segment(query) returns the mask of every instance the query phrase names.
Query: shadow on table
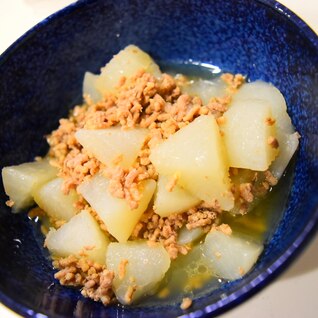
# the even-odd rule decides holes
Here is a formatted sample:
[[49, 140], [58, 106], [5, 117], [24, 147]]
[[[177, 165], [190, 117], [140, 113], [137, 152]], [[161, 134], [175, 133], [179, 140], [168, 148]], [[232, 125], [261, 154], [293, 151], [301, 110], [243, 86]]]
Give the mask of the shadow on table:
[[282, 275], [281, 279], [287, 279], [302, 275], [318, 269], [318, 234], [316, 234], [316, 235], [313, 239], [313, 240], [306, 249], [299, 257], [291, 266], [287, 271], [287, 272]]

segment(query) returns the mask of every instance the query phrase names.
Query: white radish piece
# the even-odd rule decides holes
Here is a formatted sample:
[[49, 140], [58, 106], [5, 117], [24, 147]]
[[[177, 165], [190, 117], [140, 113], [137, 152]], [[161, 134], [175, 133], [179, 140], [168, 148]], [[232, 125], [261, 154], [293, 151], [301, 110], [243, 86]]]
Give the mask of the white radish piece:
[[229, 235], [224, 233], [219, 230], [212, 230], [206, 237], [205, 241], [202, 247], [204, 255], [207, 260], [209, 265], [213, 271], [218, 277], [230, 280], [234, 280], [240, 278], [248, 272], [256, 262], [263, 249], [263, 246], [255, 243], [250, 240], [231, 234]]
[[278, 153], [279, 144], [275, 141], [276, 135], [275, 124], [268, 123], [272, 117], [271, 108], [268, 103], [260, 100], [246, 100], [233, 103], [228, 111], [224, 112], [224, 123], [221, 127], [224, 134], [224, 140], [229, 160], [229, 165], [232, 167], [249, 169], [259, 171], [266, 171]]
[[202, 228], [200, 227], [194, 228], [190, 230], [187, 229], [185, 225], [184, 227], [181, 228], [178, 234], [178, 236], [177, 243], [181, 245], [191, 244], [200, 238], [204, 235], [204, 232]]
[[122, 50], [117, 54], [113, 56], [109, 63], [101, 69], [101, 74], [98, 80], [97, 89], [101, 92], [106, 92], [114, 91], [120, 80], [123, 76], [127, 78], [135, 75], [138, 71], [143, 70], [152, 74], [155, 76], [159, 77], [161, 74], [160, 70], [158, 66], [149, 55], [136, 46], [134, 45], [129, 45]]
[[287, 108], [286, 104], [285, 99], [281, 93], [276, 87], [269, 83], [264, 82], [259, 80], [254, 82], [248, 83], [243, 84], [242, 86], [238, 91], [233, 97], [233, 102], [235, 103], [239, 101], [247, 101], [253, 99], [257, 99], [267, 103], [271, 108], [271, 112], [273, 117], [276, 121], [276, 125], [281, 129], [287, 133], [293, 133], [294, 129], [292, 125], [291, 120], [287, 112]]
[[142, 147], [148, 133], [148, 129], [137, 128], [129, 130], [124, 130], [119, 127], [110, 127], [112, 128], [94, 130], [80, 129], [74, 134], [77, 140], [85, 149], [91, 153], [100, 161], [109, 167], [117, 165], [124, 167], [130, 167], [134, 163], [141, 148]]
[[89, 203], [105, 224], [109, 233], [115, 237], [120, 242], [126, 242], [132, 233], [142, 214], [146, 210], [156, 188], [156, 183], [154, 180], [150, 179], [140, 182], [139, 187], [141, 195], [138, 207], [135, 209], [130, 209], [128, 202], [124, 199], [114, 197], [108, 192], [109, 183], [108, 179], [101, 175], [96, 175], [91, 179], [83, 183], [78, 187], [78, 191]]
[[65, 257], [72, 255], [77, 255], [83, 251], [90, 259], [100, 264], [105, 264], [106, 250], [109, 243], [109, 240], [101, 230], [97, 222], [87, 211], [83, 210], [78, 214], [70, 219], [70, 221], [61, 226], [58, 230], [51, 228], [45, 240], [45, 245], [54, 256]]
[[173, 186], [170, 192], [167, 188], [172, 179], [163, 175], [160, 175], [157, 184], [157, 189], [155, 195], [153, 210], [162, 217], [166, 217], [174, 213], [180, 213], [185, 211], [195, 206], [200, 203], [200, 199], [192, 195], [177, 184]]
[[233, 196], [231, 192], [231, 183], [229, 177], [229, 169], [228, 162], [222, 139], [215, 118], [211, 115], [208, 116], [202, 115], [188, 125], [181, 129], [157, 146], [151, 150], [150, 159], [159, 174], [169, 176], [174, 175], [178, 175], [178, 184], [195, 196], [202, 200], [212, 204], [217, 200], [223, 210], [229, 210], [233, 208], [234, 202]]
[[5, 192], [10, 198], [14, 203], [13, 208], [13, 212], [18, 212], [29, 207], [34, 203], [33, 196], [34, 191], [42, 185], [52, 179], [56, 177], [57, 173], [57, 169], [53, 167], [49, 164], [48, 160], [44, 159], [44, 160], [27, 163], [24, 163], [19, 165], [4, 167], [2, 170], [2, 178]]
[[86, 72], [84, 76], [83, 85], [83, 95], [89, 95], [93, 102], [97, 103], [97, 102], [102, 100], [103, 96], [97, 89], [96, 87], [97, 85], [97, 81], [99, 77], [99, 75], [94, 74], [90, 72]]
[[278, 179], [282, 176], [289, 162], [293, 156], [297, 149], [299, 144], [299, 134], [296, 132], [292, 134], [290, 134], [286, 133], [279, 129], [277, 129], [277, 138], [280, 146], [280, 150], [279, 154], [275, 160], [271, 165], [269, 170], [270, 170], [274, 177]]
[[118, 300], [123, 304], [130, 304], [146, 295], [155, 293], [158, 283], [160, 283], [170, 266], [170, 259], [168, 254], [161, 244], [158, 243], [150, 247], [145, 241], [136, 241], [132, 242], [128, 241], [127, 243], [110, 243], [107, 252], [106, 263], [107, 269], [115, 272], [115, 277], [113, 283], [115, 293]]
[[67, 221], [71, 219], [76, 213], [75, 203], [78, 199], [78, 196], [75, 190], [71, 190], [69, 194], [63, 194], [62, 189], [63, 179], [59, 178], [55, 178], [34, 191], [34, 199], [38, 206], [43, 210], [51, 217], [57, 220], [63, 220]]

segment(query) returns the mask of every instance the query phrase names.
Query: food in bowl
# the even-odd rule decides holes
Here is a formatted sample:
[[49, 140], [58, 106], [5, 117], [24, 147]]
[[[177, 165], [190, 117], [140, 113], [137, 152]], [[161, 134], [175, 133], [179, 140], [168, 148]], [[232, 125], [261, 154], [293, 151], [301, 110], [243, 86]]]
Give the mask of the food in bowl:
[[[198, 289], [215, 277], [226, 280], [237, 280], [251, 270], [263, 249], [263, 241], [252, 235], [254, 227], [263, 221], [253, 219], [250, 235], [241, 233], [235, 228], [236, 217], [225, 223], [227, 215], [241, 216], [247, 219], [251, 212], [279, 181], [298, 146], [299, 134], [295, 132], [287, 112], [284, 97], [273, 85], [260, 81], [248, 83], [243, 76], [226, 73], [211, 79], [163, 73], [150, 56], [132, 44], [113, 57], [98, 75], [86, 72], [83, 85], [84, 103], [74, 108], [68, 119], [61, 119], [59, 127], [47, 137], [50, 148], [46, 158], [39, 158], [34, 162], [3, 168], [2, 177], [6, 193], [9, 197], [7, 203], [15, 213], [37, 205], [28, 213], [32, 217], [39, 216], [42, 220], [45, 245], [51, 253], [54, 267], [58, 270], [54, 277], [63, 285], [80, 287], [82, 295], [107, 305], [115, 301], [127, 305], [141, 301], [147, 295], [155, 294], [159, 298], [169, 297], [173, 293], [182, 293], [186, 290]], [[164, 277], [178, 276], [184, 283], [175, 288]], [[192, 304], [186, 292], [181, 306], [184, 310]]]

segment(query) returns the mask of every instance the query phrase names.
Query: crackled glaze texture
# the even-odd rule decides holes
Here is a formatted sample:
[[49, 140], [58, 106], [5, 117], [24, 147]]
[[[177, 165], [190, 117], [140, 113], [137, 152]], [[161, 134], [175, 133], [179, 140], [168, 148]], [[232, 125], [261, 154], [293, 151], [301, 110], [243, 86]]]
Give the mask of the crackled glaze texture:
[[[192, 61], [213, 64], [227, 71], [244, 73], [252, 80], [259, 79], [270, 81], [282, 91], [286, 98], [290, 115], [296, 128], [302, 136], [300, 149], [298, 153], [294, 181], [284, 215], [255, 269], [241, 280], [225, 285], [220, 289], [195, 300], [189, 312], [195, 312], [195, 317], [202, 317], [211, 313], [215, 314], [240, 302], [269, 282], [298, 252], [317, 224], [318, 181], [318, 43], [316, 35], [301, 21], [282, 6], [270, 0], [224, 0], [196, 1], [192, 0], [130, 1], [93, 0], [81, 1], [48, 19], [32, 30], [4, 53], [0, 60], [0, 167], [32, 160], [37, 155], [43, 154], [48, 150], [43, 136], [57, 126], [59, 117], [66, 116], [70, 107], [80, 101], [81, 85], [84, 72], [88, 70], [96, 72], [112, 55], [128, 44], [133, 43], [150, 53], [156, 60], [175, 63]], [[41, 247], [42, 239], [25, 214], [12, 215], [4, 203], [6, 197], [0, 184], [0, 300], [24, 316], [35, 317], [37, 312], [50, 317], [174, 317], [183, 313], [177, 304], [154, 308], [124, 308], [115, 306], [108, 308], [81, 297], [78, 291], [64, 288], [54, 283], [53, 272], [45, 250]]]

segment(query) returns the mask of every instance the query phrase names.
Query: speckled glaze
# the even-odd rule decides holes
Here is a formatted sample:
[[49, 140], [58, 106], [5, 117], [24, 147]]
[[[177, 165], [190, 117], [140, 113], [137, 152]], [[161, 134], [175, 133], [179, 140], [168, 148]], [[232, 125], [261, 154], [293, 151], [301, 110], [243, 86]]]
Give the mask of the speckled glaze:
[[25, 317], [135, 317], [172, 317], [193, 313], [188, 317], [205, 317], [217, 314], [246, 299], [273, 279], [298, 253], [315, 230], [318, 217], [318, 56], [318, 37], [297, 17], [281, 5], [271, 0], [221, 0], [199, 1], [190, 0], [132, 1], [91, 0], [80, 1], [47, 19], [30, 31], [3, 54], [0, 59], [0, 167], [32, 160], [37, 155], [42, 155], [48, 150], [43, 136], [58, 126], [58, 118], [67, 115], [69, 109], [80, 100], [81, 86], [84, 72], [88, 70], [95, 72], [115, 53], [128, 44], [133, 43], [150, 53], [158, 61], [183, 63], [191, 61], [209, 63], [227, 71], [244, 73], [252, 80], [259, 79], [270, 81], [280, 89], [286, 98], [289, 112], [296, 128], [302, 136], [300, 149], [298, 153], [293, 185], [283, 217], [267, 246], [255, 269], [242, 279], [225, 285], [219, 289], [195, 300], [188, 312], [182, 312], [177, 304], [153, 308], [127, 308], [116, 306], [105, 308], [100, 304], [83, 298], [78, 291], [62, 287], [54, 282], [52, 269], [45, 250], [41, 247], [42, 238], [25, 214], [11, 215], [9, 210], [4, 204], [6, 198], [0, 183], [0, 301]]

